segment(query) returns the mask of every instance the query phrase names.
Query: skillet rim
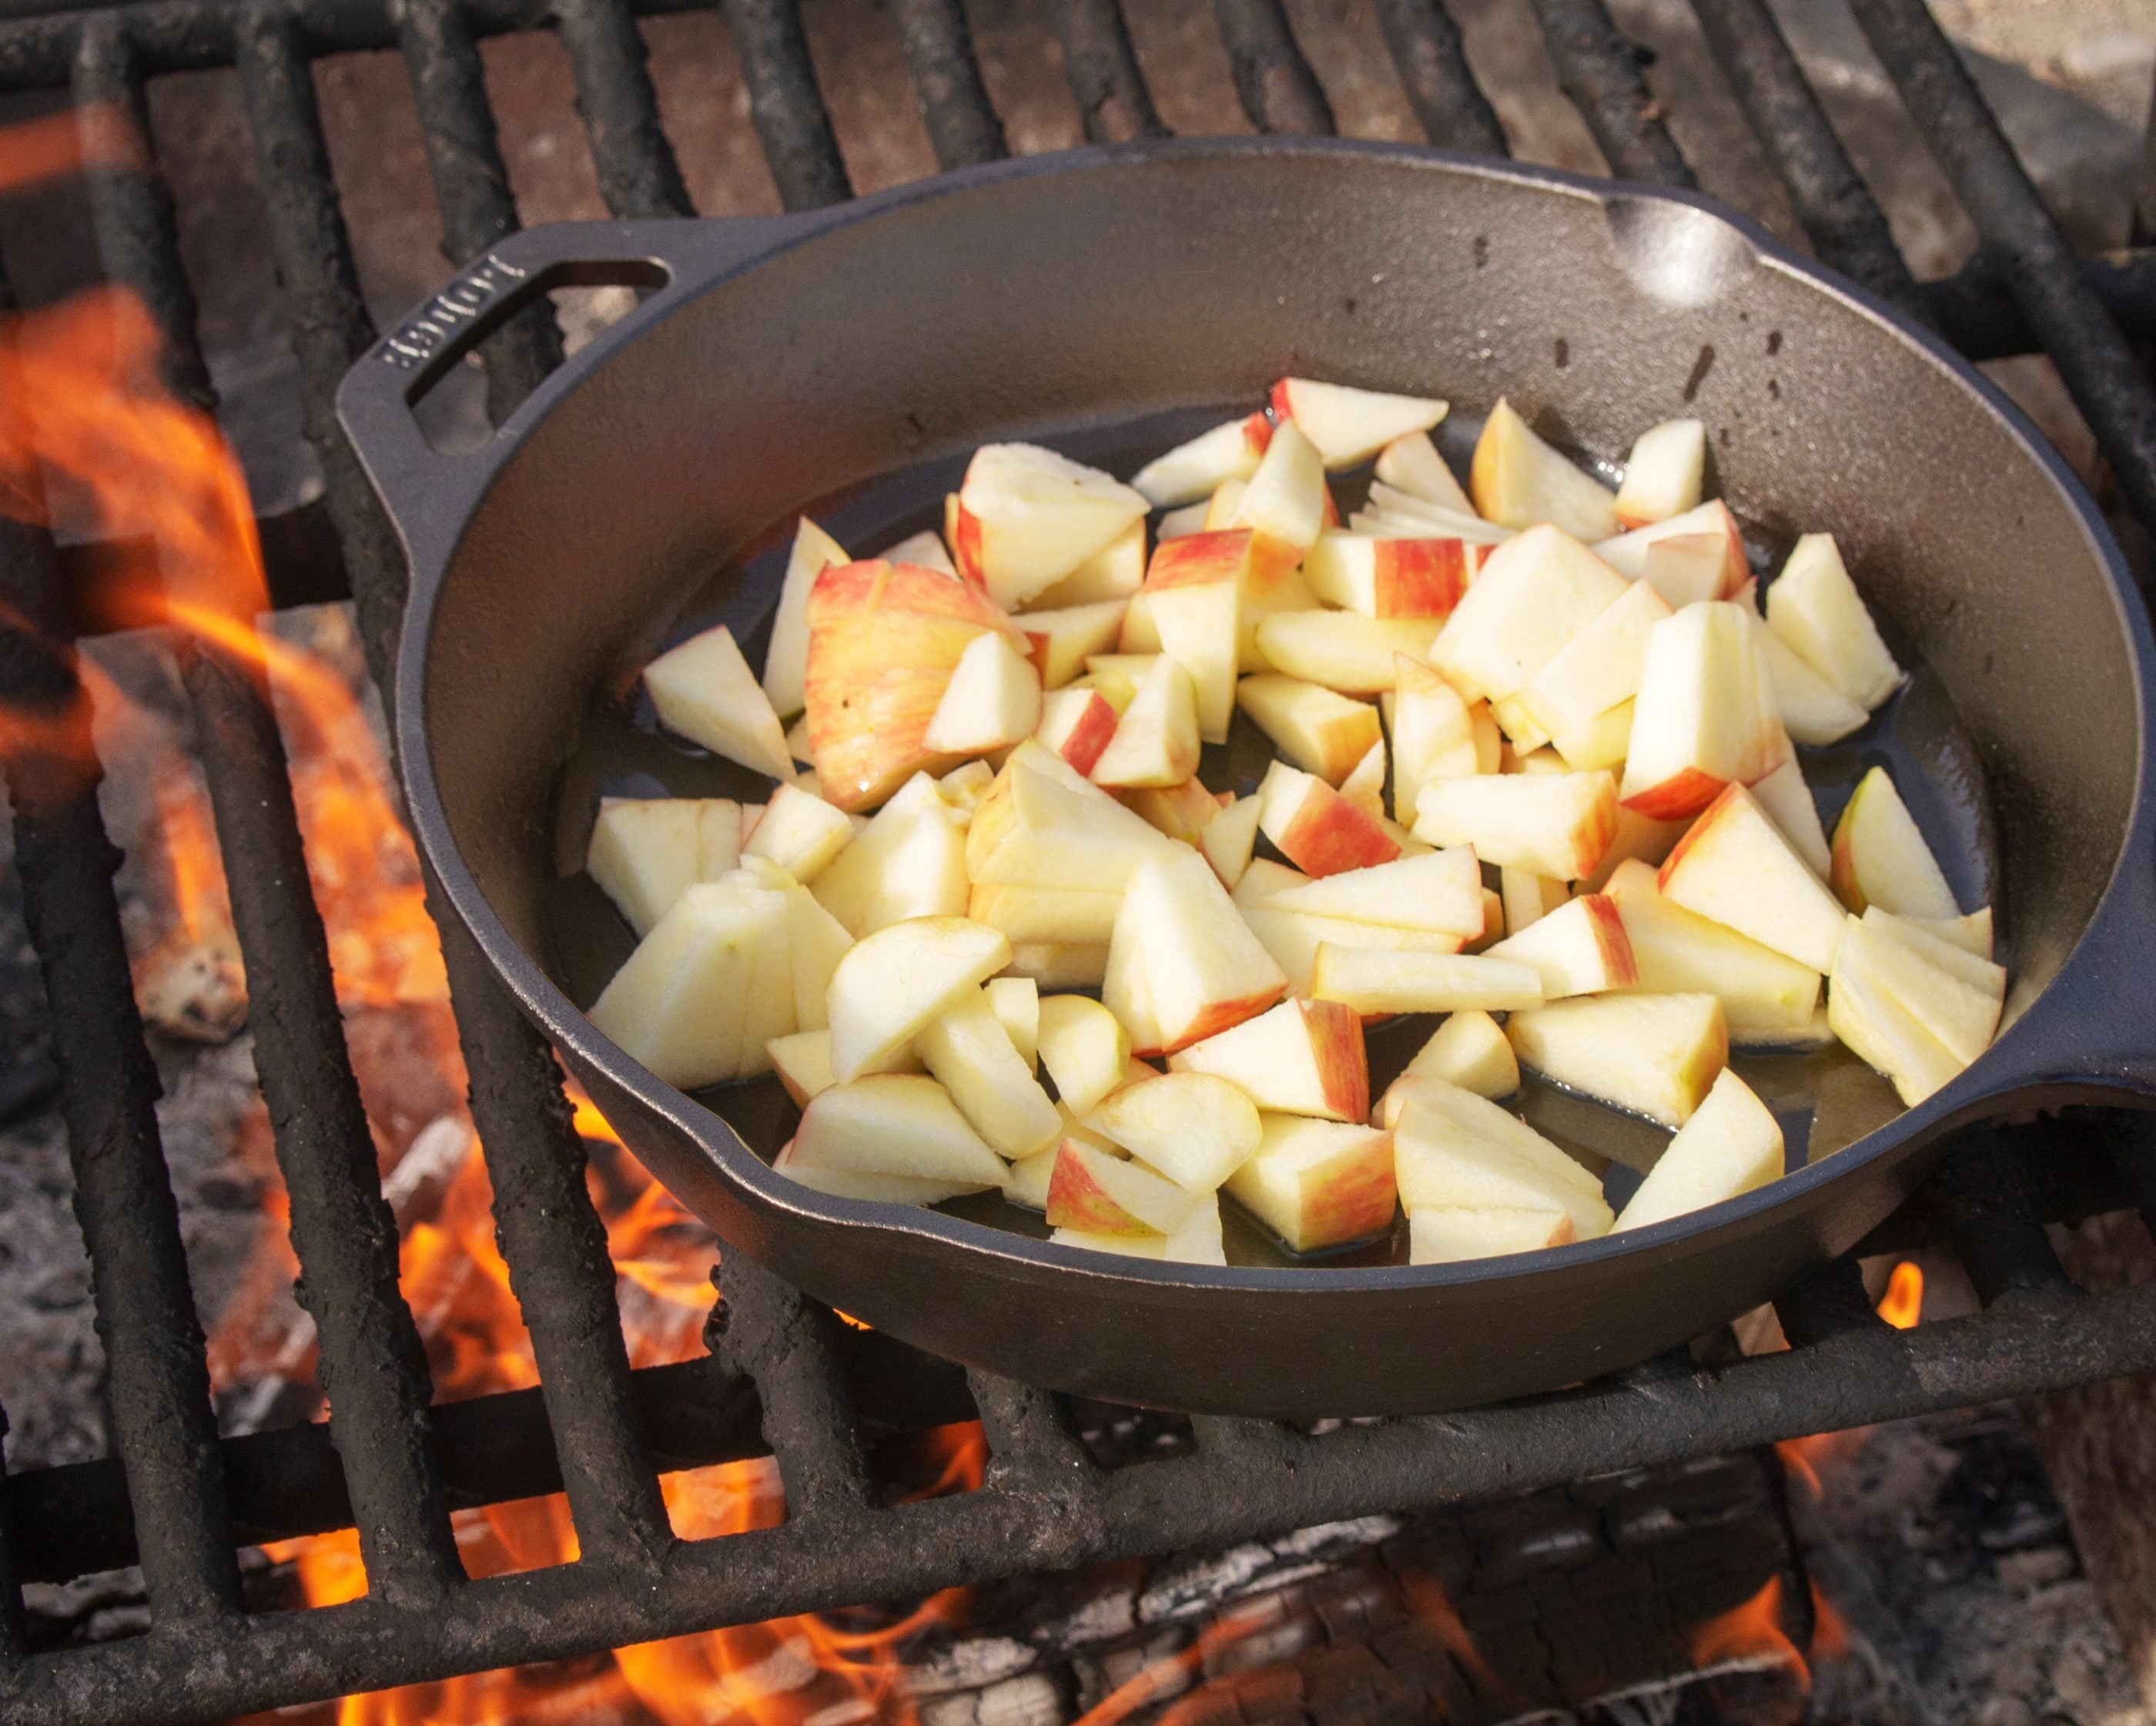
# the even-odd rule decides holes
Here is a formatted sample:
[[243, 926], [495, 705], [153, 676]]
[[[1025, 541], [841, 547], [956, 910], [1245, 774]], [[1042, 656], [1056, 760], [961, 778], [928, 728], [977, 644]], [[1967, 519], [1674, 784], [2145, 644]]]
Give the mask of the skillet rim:
[[[756, 230], [742, 254], [678, 270], [655, 244], [649, 254], [670, 271], [669, 285], [547, 377], [477, 453], [434, 460], [455, 502], [454, 530], [434, 536], [424, 554], [357, 434], [352, 438], [413, 561], [395, 682], [399, 769], [414, 830], [449, 902], [521, 1009], [559, 1050], [593, 1067], [689, 1138], [744, 1203], [822, 1225], [873, 1228], [941, 1250], [1213, 1297], [1281, 1292], [1410, 1292], [1589, 1270], [1633, 1254], [1707, 1247], [1710, 1239], [1890, 1160], [1909, 1158], [1958, 1126], [2001, 1112], [2030, 1087], [2102, 1084], [2098, 1077], [2046, 1075], [2041, 1032], [2069, 1017], [2107, 925], [2129, 918], [2121, 880], [2130, 862], [2156, 853], [2156, 753], [2149, 736], [2156, 643], [2118, 544], [2084, 486], [2020, 408], [1939, 337], [1825, 265], [1784, 245], [1753, 219], [1698, 193], [1387, 141], [1261, 136], [1147, 140], [1012, 158], [916, 180], [840, 205], [777, 217], [561, 223], [526, 229], [494, 249], [546, 265], [550, 236], [603, 231], [624, 237], [624, 256], [670, 233]], [[465, 862], [438, 794], [426, 710], [427, 660], [436, 605], [472, 521], [531, 432], [617, 352], [723, 284], [829, 233], [929, 200], [1040, 176], [1142, 167], [1157, 161], [1223, 157], [1365, 158], [1587, 198], [1607, 210], [1622, 198], [1649, 200], [1697, 212], [1736, 233], [1757, 259], [1898, 338], [1978, 398], [2061, 496], [2104, 574], [2116, 622], [2128, 650], [2139, 757], [2123, 836], [2102, 892], [2056, 973], [1978, 1061], [1936, 1094], [1850, 1145], [1749, 1194], [1636, 1230], [1497, 1258], [1426, 1266], [1248, 1267], [1172, 1265], [1051, 1243], [928, 1209], [824, 1195], [778, 1174], [716, 1112], [657, 1078], [603, 1036], [498, 917]], [[352, 432], [361, 372], [381, 358], [388, 336], [357, 362], [339, 394], [340, 417]], [[2023, 1053], [2020, 1071], [2001, 1051]]]

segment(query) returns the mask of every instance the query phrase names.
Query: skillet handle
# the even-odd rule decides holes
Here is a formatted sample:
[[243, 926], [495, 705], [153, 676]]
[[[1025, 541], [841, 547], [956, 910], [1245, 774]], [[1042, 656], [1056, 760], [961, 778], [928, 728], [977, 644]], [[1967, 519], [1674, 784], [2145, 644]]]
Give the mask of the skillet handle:
[[433, 449], [413, 415], [413, 407], [451, 368], [517, 312], [555, 289], [623, 285], [648, 290], [643, 301], [591, 346], [608, 350], [722, 275], [802, 234], [814, 221], [780, 217], [563, 223], [526, 229], [505, 238], [379, 340], [348, 372], [336, 395], [339, 419], [407, 549], [415, 575], [439, 566], [511, 439], [501, 436], [527, 424], [584, 369], [572, 362], [557, 371], [512, 412], [487, 446], [470, 454], [444, 455]]

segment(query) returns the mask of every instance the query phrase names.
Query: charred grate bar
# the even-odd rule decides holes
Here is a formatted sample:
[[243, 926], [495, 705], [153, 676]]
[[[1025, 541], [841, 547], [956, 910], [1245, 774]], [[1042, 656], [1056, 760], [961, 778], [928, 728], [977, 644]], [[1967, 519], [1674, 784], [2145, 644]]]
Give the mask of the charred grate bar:
[[[2135, 1205], [2156, 1222], [2156, 1138], [2104, 1117], [1977, 1134], [1861, 1251], [1950, 1241], [1987, 1305], [1982, 1314], [1895, 1333], [1866, 1303], [1852, 1256], [1826, 1268], [1776, 1303], [1790, 1350], [1703, 1370], [1679, 1357], [1546, 1399], [1312, 1436], [1268, 1423], [1200, 1420], [1194, 1454], [1105, 1471], [1091, 1461], [1060, 1400], [849, 1332], [742, 1258], [729, 1259], [713, 1358], [631, 1374], [623, 1348], [605, 1245], [552, 1058], [453, 924], [444, 938], [479, 1129], [495, 1179], [501, 1243], [542, 1372], [539, 1390], [431, 1409], [335, 1009], [267, 691], [249, 667], [200, 651], [187, 664], [261, 1030], [257, 1045], [335, 1411], [332, 1425], [218, 1441], [110, 879], [113, 853], [96, 816], [94, 771], [13, 773], [19, 867], [57, 1020], [63, 1091], [117, 1411], [115, 1459], [13, 1477], [0, 1500], [0, 1714], [21, 1722], [184, 1722], [1117, 1556], [1234, 1540], [1370, 1513], [1455, 1506], [1605, 1472], [2156, 1368], [2156, 1287], [2084, 1294], [2066, 1278], [2041, 1226]], [[404, 592], [403, 559], [331, 413], [338, 378], [373, 340], [315, 100], [311, 62], [341, 51], [397, 49], [408, 67], [449, 259], [466, 262], [518, 226], [476, 45], [490, 34], [552, 28], [567, 55], [603, 198], [624, 218], [693, 213], [657, 107], [636, 21], [687, 0], [165, 0], [0, 23], [0, 90], [64, 90], [108, 141], [91, 193], [100, 254], [165, 331], [176, 392], [209, 405], [192, 298], [143, 115], [149, 79], [225, 65], [239, 70], [326, 499], [373, 674], [386, 683]], [[2156, 254], [2095, 265], [2068, 253], [1974, 90], [1916, 0], [1857, 0], [1858, 14], [1987, 239], [1986, 254], [1951, 283], [1917, 287], [1762, 0], [1695, 0], [1707, 39], [1821, 255], [1983, 357], [2041, 348], [2058, 362], [2138, 512], [2156, 522], [2156, 407], [2122, 331], [2156, 332]], [[852, 193], [793, 0], [718, 0], [782, 203], [809, 208]], [[1694, 177], [1601, 0], [1534, 0], [1558, 79], [1621, 173], [1688, 187]], [[1006, 153], [960, 0], [898, 0], [892, 21], [937, 161], [948, 167]], [[1502, 154], [1507, 141], [1441, 0], [1379, 0], [1376, 13], [1411, 107], [1435, 144]], [[1221, 50], [1251, 124], [1270, 132], [1329, 133], [1334, 110], [1277, 0], [1215, 0]], [[1116, 0], [1056, 0], [1054, 22], [1086, 136], [1105, 141], [1165, 134]], [[150, 1636], [58, 1654], [25, 1654], [17, 1583], [140, 1561], [156, 1615]], [[356, 1526], [372, 1590], [347, 1605], [252, 1616], [239, 1609], [238, 1544]], [[449, 1508], [566, 1490], [583, 1555], [554, 1569], [467, 1582], [448, 1542]], [[781, 1528], [690, 1543], [670, 1533], [658, 1473], [764, 1453], [777, 1457], [791, 1513]], [[885, 1510], [875, 1505], [865, 1457], [870, 1432], [916, 1431], [977, 1413], [991, 1451], [979, 1492]], [[66, 565], [42, 533], [0, 522], [0, 584], [16, 610], [65, 640]], [[561, 333], [541, 303], [482, 350], [496, 418], [559, 362]], [[76, 699], [73, 667], [5, 633], [0, 665], [8, 697], [51, 712]], [[0, 414], [15, 398], [0, 354]]]

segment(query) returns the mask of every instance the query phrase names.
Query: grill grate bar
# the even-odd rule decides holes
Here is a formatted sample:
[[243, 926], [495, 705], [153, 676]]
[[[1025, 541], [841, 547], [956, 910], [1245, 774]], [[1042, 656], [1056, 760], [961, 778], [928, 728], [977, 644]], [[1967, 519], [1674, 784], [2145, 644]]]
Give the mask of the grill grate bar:
[[1509, 144], [1497, 116], [1466, 62], [1460, 30], [1440, 0], [1376, 0], [1378, 19], [1407, 95], [1430, 142], [1438, 146], [1499, 157], [1510, 155]]
[[[392, 0], [443, 226], [442, 253], [458, 268], [475, 259], [520, 225], [485, 86], [484, 70], [471, 26], [455, 0]], [[562, 358], [561, 338], [551, 306], [536, 301], [516, 315], [483, 344], [489, 415], [498, 424]]]
[[819, 86], [796, 0], [719, 0], [719, 9], [734, 39], [750, 101], [750, 110], [783, 206], [788, 211], [817, 208], [850, 199], [854, 191]]
[[1964, 1149], [1933, 1187], [1956, 1251], [1981, 1301], [1987, 1306], [2004, 1298], [2038, 1291], [2046, 1294], [2071, 1293], [2074, 1288], [2051, 1243], [2032, 1199], [2026, 1167], [1994, 1128], [1982, 1127], [1969, 1130]]
[[[44, 975], [75, 1190], [73, 1202], [90, 1258], [96, 1328], [105, 1351], [113, 1446], [125, 1467], [128, 1496], [137, 1523], [154, 1532], [141, 1558], [154, 1615], [211, 1622], [239, 1612], [239, 1582], [218, 1454], [205, 1354], [155, 1112], [160, 1087], [137, 1011], [111, 876], [121, 859], [101, 825], [87, 701], [72, 660], [50, 655], [32, 638], [11, 628], [0, 636], [9, 701], [56, 722], [59, 747], [50, 756], [18, 755], [8, 776], [25, 917]], [[49, 641], [65, 640], [52, 539], [40, 528], [0, 517], [0, 598]], [[20, 398], [12, 388], [0, 394], [0, 411]], [[35, 474], [16, 473], [13, 482], [36, 485]]]
[[377, 334], [362, 295], [348, 232], [337, 198], [311, 67], [297, 26], [283, 14], [260, 10], [246, 14], [237, 26], [234, 52], [255, 149], [269, 231], [283, 293], [287, 328], [300, 363], [305, 432], [323, 470], [326, 499], [356, 600], [361, 636], [376, 683], [388, 687], [408, 582], [404, 555], [336, 418], [335, 395], [346, 368], [372, 344]]
[[[177, 655], [198, 733], [249, 991], [256, 1069], [290, 1199], [290, 1234], [305, 1271], [300, 1295], [318, 1331], [321, 1369], [372, 1583], [393, 1598], [436, 1598], [460, 1576], [427, 1430], [429, 1386], [421, 1343], [398, 1287], [398, 1228], [381, 1194], [371, 1136], [345, 1049], [324, 928], [312, 895], [281, 741], [260, 665], [242, 663], [239, 648], [182, 643]], [[78, 94], [93, 94], [128, 166], [94, 175], [88, 189], [107, 277], [138, 295], [163, 325], [167, 379], [175, 393], [214, 411], [178, 245], [173, 203], [155, 164], [146, 124], [143, 85], [121, 32], [85, 31]]]
[[622, 218], [685, 217], [696, 213], [670, 144], [661, 126], [644, 39], [626, 0], [556, 0], [557, 31], [570, 62], [602, 198], [613, 214]]
[[[2092, 1294], [2037, 1291], [1984, 1313], [1899, 1331], [1873, 1326], [1802, 1348], [1449, 1416], [1345, 1428], [1314, 1440], [1278, 1428], [1242, 1462], [1217, 1451], [1125, 1468], [1100, 1481], [1098, 1522], [1073, 1562], [1233, 1542], [1369, 1513], [1443, 1508], [1614, 1472], [2156, 1369], [2156, 1286]], [[393, 1612], [372, 1601], [262, 1617], [182, 1644], [150, 1637], [36, 1657], [0, 1676], [0, 1706], [90, 1726], [203, 1721], [346, 1688], [354, 1671], [383, 1686], [844, 1605], [865, 1598], [903, 1598], [1027, 1569], [1041, 1544], [1081, 1524], [1068, 1495], [993, 1487], [885, 1512], [798, 1513], [783, 1527], [677, 1545], [658, 1588], [645, 1569], [563, 1565], [470, 1584], [439, 1613]]]
[[495, 1229], [531, 1341], [582, 1554], [593, 1562], [658, 1561], [673, 1541], [632, 1384], [606, 1235], [585, 1183], [586, 1153], [573, 1128], [552, 1051], [522, 1016], [429, 876], [429, 905], [439, 930], [470, 1086], [470, 1104], [492, 1185]]
[[1927, 309], [1880, 206], [1844, 150], [1765, 0], [1693, 0], [1693, 8], [1713, 53], [1821, 259], [1911, 315], [1930, 322]]
[[961, 0], [892, 0], [902, 49], [939, 167], [946, 171], [1001, 159], [1009, 154], [1004, 128], [985, 88]]
[[1854, 1256], [1845, 1256], [1827, 1263], [1773, 1302], [1785, 1338], [1793, 1348], [1822, 1343], [1848, 1333], [1882, 1328], [1884, 1323], [1873, 1307], [1863, 1284], [1859, 1266]]
[[1332, 135], [1336, 130], [1334, 116], [1325, 93], [1300, 48], [1279, 0], [1214, 0], [1216, 21], [1229, 54], [1238, 97], [1246, 115], [1260, 132], [1307, 136]]
[[2128, 506], [2147, 527], [2156, 530], [2156, 387], [2082, 273], [2077, 258], [2056, 227], [1954, 50], [1919, 0], [1851, 0], [1856, 18], [1887, 69], [1988, 247], [1997, 255], [2010, 291], [2052, 360], [2111, 463]]
[[1119, 0], [1059, 0], [1054, 9], [1067, 77], [1089, 143], [1106, 144], [1170, 135], [1158, 114], [1137, 61]]
[[1548, 50], [1563, 90], [1581, 113], [1614, 175], [1620, 178], [1693, 188], [1697, 184], [1692, 171], [1662, 121], [1661, 106], [1645, 83], [1639, 49], [1615, 27], [1601, 0], [1533, 0]]

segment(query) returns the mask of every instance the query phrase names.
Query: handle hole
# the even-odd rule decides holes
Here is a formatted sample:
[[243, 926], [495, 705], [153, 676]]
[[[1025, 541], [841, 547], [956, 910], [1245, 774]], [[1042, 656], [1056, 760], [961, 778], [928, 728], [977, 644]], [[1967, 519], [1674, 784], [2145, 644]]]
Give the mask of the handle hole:
[[444, 455], [472, 455], [486, 447], [497, 428], [562, 361], [600, 335], [670, 280], [665, 267], [650, 259], [574, 260], [555, 265], [519, 284], [470, 320], [413, 379], [405, 398], [429, 448]]

